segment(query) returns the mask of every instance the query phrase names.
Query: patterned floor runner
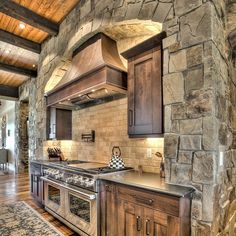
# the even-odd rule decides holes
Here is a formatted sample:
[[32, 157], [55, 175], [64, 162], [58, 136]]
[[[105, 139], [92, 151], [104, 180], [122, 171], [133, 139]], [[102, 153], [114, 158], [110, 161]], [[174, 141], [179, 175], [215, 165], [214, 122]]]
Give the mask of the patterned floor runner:
[[18, 202], [11, 204], [0, 204], [0, 235], [3, 236], [63, 236], [55, 227], [51, 225], [37, 212], [33, 209], [25, 202], [21, 201], [22, 202]]

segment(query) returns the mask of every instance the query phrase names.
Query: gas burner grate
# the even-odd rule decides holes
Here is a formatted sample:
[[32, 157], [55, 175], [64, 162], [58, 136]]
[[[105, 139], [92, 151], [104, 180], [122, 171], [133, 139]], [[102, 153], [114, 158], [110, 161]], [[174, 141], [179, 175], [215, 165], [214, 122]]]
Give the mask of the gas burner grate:
[[122, 171], [126, 170], [130, 170], [134, 168], [130, 167], [127, 167], [119, 169], [116, 169], [108, 167], [100, 167], [98, 168], [93, 168], [86, 171], [89, 173], [104, 174], [109, 173]]

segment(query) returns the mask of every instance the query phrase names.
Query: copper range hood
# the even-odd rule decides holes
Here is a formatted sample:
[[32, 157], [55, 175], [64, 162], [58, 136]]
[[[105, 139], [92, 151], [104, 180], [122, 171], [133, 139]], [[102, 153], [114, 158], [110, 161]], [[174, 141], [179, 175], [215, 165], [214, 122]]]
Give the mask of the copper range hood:
[[93, 105], [120, 98], [126, 96], [127, 88], [127, 71], [120, 58], [118, 52], [116, 42], [104, 34], [100, 32], [88, 40], [77, 49], [74, 51], [73, 56], [72, 63], [69, 69], [55, 88], [47, 93], [47, 106], [54, 106], [58, 104], [68, 103], [73, 104], [80, 108], [82, 108]]

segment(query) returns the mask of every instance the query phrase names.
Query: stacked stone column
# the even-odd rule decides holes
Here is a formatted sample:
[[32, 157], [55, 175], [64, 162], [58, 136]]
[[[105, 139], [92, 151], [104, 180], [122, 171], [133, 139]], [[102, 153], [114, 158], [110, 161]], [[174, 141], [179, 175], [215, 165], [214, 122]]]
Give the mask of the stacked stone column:
[[219, 149], [223, 151], [221, 155], [225, 155], [225, 150], [229, 149], [230, 138], [226, 135], [225, 125], [220, 122], [227, 119], [227, 106], [225, 97], [228, 95], [227, 79], [228, 73], [224, 53], [224, 24], [223, 20], [224, 5], [219, 1], [193, 1], [177, 0], [174, 2], [175, 18], [164, 23], [164, 29], [168, 33], [168, 37], [163, 41], [164, 55], [164, 75], [163, 79], [164, 93], [165, 117], [165, 157], [167, 181], [172, 183], [189, 185], [193, 186], [196, 190], [193, 196], [192, 207], [192, 235], [216, 235], [215, 228], [213, 223], [217, 215], [216, 208], [217, 203], [216, 194], [218, 188], [217, 175], [219, 168]]

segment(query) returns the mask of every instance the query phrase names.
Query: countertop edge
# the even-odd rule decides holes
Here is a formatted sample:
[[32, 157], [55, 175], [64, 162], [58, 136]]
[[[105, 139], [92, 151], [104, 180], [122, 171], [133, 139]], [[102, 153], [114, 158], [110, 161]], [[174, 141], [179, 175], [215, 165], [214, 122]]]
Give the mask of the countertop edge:
[[[185, 197], [194, 192], [194, 188], [189, 187], [185, 187], [185, 188], [189, 188], [189, 191], [185, 191], [187, 192], [183, 194], [179, 194], [171, 191], [165, 190], [159, 188], [149, 187], [151, 186], [140, 185], [133, 183], [126, 183], [122, 181], [113, 179], [106, 178], [105, 175], [103, 178], [102, 176], [98, 179], [105, 181], [107, 181], [120, 184], [127, 186], [130, 186], [149, 191], [165, 194], [170, 196], [179, 197], [177, 198]], [[168, 185], [172, 185], [181, 187], [183, 186], [171, 184], [165, 183]]]

